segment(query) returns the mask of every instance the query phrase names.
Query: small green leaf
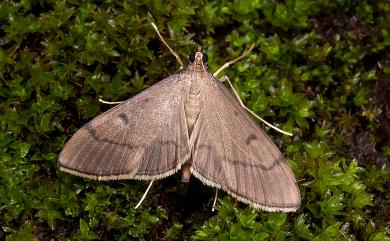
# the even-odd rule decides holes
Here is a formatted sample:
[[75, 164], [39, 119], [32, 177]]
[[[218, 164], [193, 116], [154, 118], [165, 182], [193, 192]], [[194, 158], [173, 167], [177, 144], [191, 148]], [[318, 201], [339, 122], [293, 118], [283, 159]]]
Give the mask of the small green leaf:
[[261, 233], [257, 233], [253, 238], [252, 241], [260, 241], [264, 240], [270, 236], [268, 233], [264, 232], [259, 232]]
[[341, 226], [337, 223], [334, 224], [328, 227], [324, 230], [312, 240], [315, 241], [332, 241], [336, 240], [343, 241], [348, 241], [347, 237], [339, 230], [339, 226]]
[[261, 49], [266, 55], [269, 60], [278, 60], [280, 57], [282, 53], [281, 47], [281, 43], [279, 37], [276, 35], [274, 35], [274, 36], [267, 39], [265, 38], [260, 38], [261, 43]]
[[321, 208], [321, 212], [326, 215], [338, 215], [342, 214], [342, 210], [344, 207], [346, 205], [342, 202], [344, 202], [344, 195], [342, 194], [337, 194], [339, 195], [334, 195], [330, 198], [320, 203]]
[[180, 235], [182, 231], [183, 225], [181, 224], [175, 223], [175, 224], [165, 231], [165, 238], [168, 240], [174, 240], [178, 239], [181, 235]]
[[371, 241], [390, 241], [390, 237], [388, 232], [377, 232], [375, 233], [370, 235], [368, 240]]
[[306, 218], [304, 214], [300, 214], [302, 215], [299, 215], [295, 222], [294, 227], [295, 233], [300, 237], [309, 240], [313, 239], [314, 235], [310, 232], [309, 228], [310, 224], [305, 224]]
[[23, 142], [20, 142], [12, 144], [12, 147], [19, 153], [19, 157], [25, 157], [28, 153], [30, 149], [31, 145], [29, 143]]
[[373, 195], [371, 194], [366, 193], [363, 189], [352, 195], [352, 202], [353, 206], [357, 208], [361, 208], [368, 205], [372, 205]]
[[87, 223], [82, 219], [80, 219], [79, 224], [80, 231], [81, 235], [85, 235], [88, 234], [89, 230], [89, 227]]
[[94, 233], [95, 232], [90, 231], [89, 226], [83, 219], [80, 219], [80, 223], [79, 228], [80, 230], [79, 239], [86, 240], [92, 240], [100, 238]]
[[294, 11], [298, 14], [305, 14], [308, 9], [310, 8], [311, 4], [309, 1], [310, 0], [295, 0], [295, 4]]
[[288, 11], [286, 7], [283, 3], [278, 3], [276, 6], [275, 11], [275, 15], [274, 15], [281, 24], [285, 24], [288, 23], [289, 19], [289, 15]]

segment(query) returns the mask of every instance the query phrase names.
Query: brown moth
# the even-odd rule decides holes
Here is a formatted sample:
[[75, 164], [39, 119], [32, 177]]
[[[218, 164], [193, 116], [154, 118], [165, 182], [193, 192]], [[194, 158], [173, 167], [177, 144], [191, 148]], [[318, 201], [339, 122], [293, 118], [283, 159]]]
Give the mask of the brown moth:
[[210, 73], [207, 66], [207, 56], [199, 47], [190, 56], [190, 62], [187, 68], [179, 71], [95, 118], [80, 129], [66, 144], [59, 156], [58, 163], [60, 170], [83, 177], [100, 180], [134, 179], [141, 180], [157, 180], [173, 174], [182, 169], [182, 181], [188, 181], [191, 174], [207, 185], [222, 189], [235, 198], [254, 207], [270, 211], [295, 211], [300, 205], [300, 193], [293, 173], [282, 154], [271, 140], [259, 127], [246, 111], [221, 82]]

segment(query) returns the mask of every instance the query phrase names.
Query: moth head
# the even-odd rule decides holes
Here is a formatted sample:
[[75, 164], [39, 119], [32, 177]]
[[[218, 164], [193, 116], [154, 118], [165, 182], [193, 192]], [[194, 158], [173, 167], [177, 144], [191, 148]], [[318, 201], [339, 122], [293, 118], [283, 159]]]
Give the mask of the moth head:
[[200, 67], [207, 67], [208, 63], [208, 58], [207, 54], [206, 54], [202, 52], [202, 48], [201, 46], [197, 46], [196, 51], [193, 51], [189, 56], [190, 66], [194, 66], [195, 70], [196, 69]]

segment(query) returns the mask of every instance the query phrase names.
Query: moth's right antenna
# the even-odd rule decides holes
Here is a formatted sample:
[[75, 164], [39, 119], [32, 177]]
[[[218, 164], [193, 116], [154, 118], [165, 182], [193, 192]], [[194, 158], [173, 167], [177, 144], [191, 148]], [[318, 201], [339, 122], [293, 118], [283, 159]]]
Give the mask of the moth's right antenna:
[[213, 75], [215, 77], [223, 70], [233, 64], [247, 56], [253, 49], [255, 46], [255, 44], [252, 44], [250, 48], [244, 53], [236, 58], [226, 63], [217, 70]]
[[184, 65], [180, 57], [168, 44], [164, 39], [160, 33], [150, 12], [148, 12], [148, 19], [150, 22], [150, 23], [156, 32], [160, 39], [165, 45], [168, 48], [172, 55], [174, 55], [176, 59], [180, 66], [180, 68], [178, 69], [182, 70]]

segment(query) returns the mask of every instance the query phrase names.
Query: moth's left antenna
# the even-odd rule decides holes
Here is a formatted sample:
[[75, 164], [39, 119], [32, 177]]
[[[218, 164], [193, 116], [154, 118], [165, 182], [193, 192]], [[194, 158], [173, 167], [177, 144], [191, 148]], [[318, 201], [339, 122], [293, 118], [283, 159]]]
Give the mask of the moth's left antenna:
[[184, 65], [180, 57], [168, 44], [164, 39], [160, 33], [156, 25], [152, 15], [148, 11], [148, 19], [150, 23], [156, 32], [160, 39], [169, 50], [170, 51], [172, 55], [174, 55], [176, 59], [180, 66], [180, 70], [182, 70]]

